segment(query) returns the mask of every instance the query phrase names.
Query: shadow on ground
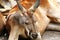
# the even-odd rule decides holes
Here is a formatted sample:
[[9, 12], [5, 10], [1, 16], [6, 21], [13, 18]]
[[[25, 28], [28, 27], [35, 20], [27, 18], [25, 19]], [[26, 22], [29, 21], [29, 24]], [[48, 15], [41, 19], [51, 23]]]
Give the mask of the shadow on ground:
[[[60, 40], [60, 32], [54, 31], [46, 31], [42, 37], [42, 40]], [[3, 36], [0, 36], [0, 40], [7, 40], [7, 38]], [[31, 39], [27, 39], [20, 37], [19, 37], [19, 40], [29, 40]]]

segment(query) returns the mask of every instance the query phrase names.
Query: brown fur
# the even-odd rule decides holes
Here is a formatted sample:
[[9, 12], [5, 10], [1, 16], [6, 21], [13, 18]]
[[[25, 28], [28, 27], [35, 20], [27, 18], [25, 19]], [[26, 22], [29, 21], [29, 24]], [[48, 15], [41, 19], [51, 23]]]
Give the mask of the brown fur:
[[[49, 24], [49, 21], [50, 21], [47, 16], [45, 15], [45, 13], [43, 14], [43, 12], [46, 11], [44, 9], [42, 10], [42, 7], [40, 7], [35, 11], [34, 15], [36, 17], [38, 24], [36, 24], [37, 28], [39, 28], [39, 31], [40, 31], [41, 35], [43, 34], [48, 24]], [[18, 11], [19, 10], [17, 6], [14, 7], [14, 8], [12, 8], [12, 10], [9, 12], [9, 15], [14, 14], [14, 12]], [[40, 10], [42, 10], [42, 12]], [[36, 11], [39, 10], [39, 11]], [[23, 4], [22, 4], [23, 5]], [[40, 8], [41, 8], [41, 9]]]
[[0, 32], [4, 29], [5, 21], [5, 20], [4, 16], [0, 13]]

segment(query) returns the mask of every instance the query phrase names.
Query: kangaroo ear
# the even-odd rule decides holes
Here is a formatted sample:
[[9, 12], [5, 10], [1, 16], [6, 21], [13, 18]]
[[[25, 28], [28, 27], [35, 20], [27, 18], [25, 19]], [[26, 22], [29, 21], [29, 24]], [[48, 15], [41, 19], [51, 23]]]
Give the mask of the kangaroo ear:
[[20, 0], [16, 0], [14, 1], [18, 1]]
[[28, 9], [33, 12], [36, 10], [36, 7], [37, 9], [40, 4], [40, 0], [36, 0], [35, 4], [32, 5], [31, 8]]
[[16, 0], [18, 7], [21, 11], [22, 12], [26, 11], [26, 9], [18, 2], [21, 0]]

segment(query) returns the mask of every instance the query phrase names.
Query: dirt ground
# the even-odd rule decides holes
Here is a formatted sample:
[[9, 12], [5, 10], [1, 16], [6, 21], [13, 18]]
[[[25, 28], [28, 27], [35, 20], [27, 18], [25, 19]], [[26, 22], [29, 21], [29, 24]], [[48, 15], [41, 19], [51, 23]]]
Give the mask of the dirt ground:
[[54, 31], [46, 31], [42, 37], [43, 40], [60, 40], [60, 32]]

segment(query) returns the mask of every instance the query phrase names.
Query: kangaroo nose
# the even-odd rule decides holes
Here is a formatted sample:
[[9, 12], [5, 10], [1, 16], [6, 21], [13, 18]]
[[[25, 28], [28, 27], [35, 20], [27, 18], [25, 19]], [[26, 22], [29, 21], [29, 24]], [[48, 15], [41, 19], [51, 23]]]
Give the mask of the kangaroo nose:
[[37, 38], [38, 34], [36, 33], [32, 33], [32, 38]]

